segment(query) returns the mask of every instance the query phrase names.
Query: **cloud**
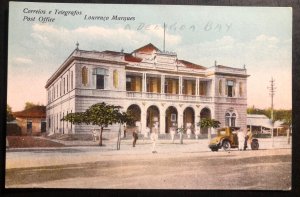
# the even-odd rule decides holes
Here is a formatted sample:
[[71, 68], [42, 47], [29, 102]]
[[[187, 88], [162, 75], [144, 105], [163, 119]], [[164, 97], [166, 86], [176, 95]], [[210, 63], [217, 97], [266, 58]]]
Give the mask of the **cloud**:
[[[123, 27], [109, 27], [94, 26], [80, 27], [73, 29], [68, 29], [64, 27], [56, 27], [52, 25], [46, 24], [34, 24], [32, 27], [33, 32], [31, 35], [32, 39], [39, 41], [42, 45], [47, 47], [62, 46], [75, 46], [75, 42], [83, 43], [83, 46], [95, 46], [94, 50], [106, 50], [108, 46], [122, 47], [126, 47], [132, 50], [139, 46], [142, 41], [146, 44], [150, 42], [156, 42], [159, 40], [163, 41], [163, 28], [148, 28], [147, 30], [139, 31], [131, 29], [127, 29]], [[166, 32], [166, 41], [171, 45], [178, 45], [181, 41], [181, 37], [178, 35], [173, 35]], [[88, 48], [89, 51], [94, 49]], [[95, 44], [98, 43], [98, 46]]]
[[23, 57], [17, 57], [15, 58], [14, 58], [13, 62], [19, 64], [32, 64], [33, 60], [32, 62], [32, 59]]
[[248, 79], [248, 106], [254, 105], [260, 107], [266, 107], [270, 106], [270, 99], [268, 90], [269, 82], [272, 76], [276, 81], [277, 87], [276, 94], [274, 101], [276, 108], [291, 108], [292, 102], [291, 86], [292, 76], [292, 71], [291, 67], [292, 63], [291, 39], [283, 40], [273, 36], [263, 34], [259, 35], [248, 41], [241, 41], [229, 36], [224, 36], [218, 39], [199, 43], [195, 43], [191, 45], [185, 45], [179, 48], [178, 54], [180, 59], [184, 58], [198, 64], [209, 67], [214, 65], [214, 60], [216, 60], [218, 64], [240, 68], [242, 68], [244, 64], [246, 64], [247, 72], [250, 76]]

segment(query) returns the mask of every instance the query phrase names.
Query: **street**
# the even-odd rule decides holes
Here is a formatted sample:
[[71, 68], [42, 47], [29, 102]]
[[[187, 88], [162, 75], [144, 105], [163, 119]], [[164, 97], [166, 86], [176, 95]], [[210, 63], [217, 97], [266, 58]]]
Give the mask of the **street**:
[[[157, 145], [157, 154], [151, 153], [152, 145], [150, 141], [146, 141], [139, 140], [135, 148], [132, 147], [131, 141], [122, 141], [121, 150], [113, 150], [111, 145], [107, 142], [105, 147], [71, 147], [38, 149], [16, 150], [9, 150], [7, 153], [6, 166], [6, 188], [110, 188], [145, 189], [223, 189], [288, 190], [291, 188], [291, 149], [284, 147], [267, 148], [262, 145], [262, 149], [255, 151], [250, 150], [244, 151], [240, 151], [233, 149], [228, 152], [221, 150], [217, 152], [211, 152], [207, 147], [207, 141], [203, 140], [186, 140], [183, 145], [178, 143], [173, 144], [168, 141], [160, 140]], [[264, 144], [268, 144], [266, 140]]]

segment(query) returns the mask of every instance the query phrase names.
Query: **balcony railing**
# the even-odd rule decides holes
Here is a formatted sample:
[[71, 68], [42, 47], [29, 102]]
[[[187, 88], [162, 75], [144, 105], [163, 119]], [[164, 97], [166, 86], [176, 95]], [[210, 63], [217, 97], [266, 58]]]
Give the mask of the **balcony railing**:
[[110, 90], [92, 89], [76, 89], [76, 95], [87, 96], [93, 96], [108, 97], [125, 98], [140, 99], [142, 98], [147, 99], [151, 99], [170, 100], [177, 101], [175, 100], [190, 101], [209, 102], [234, 103], [238, 103], [242, 104], [246, 103], [247, 99], [246, 98], [228, 97], [214, 97], [202, 95], [184, 95], [164, 93], [143, 92], [129, 91], [114, 91]]

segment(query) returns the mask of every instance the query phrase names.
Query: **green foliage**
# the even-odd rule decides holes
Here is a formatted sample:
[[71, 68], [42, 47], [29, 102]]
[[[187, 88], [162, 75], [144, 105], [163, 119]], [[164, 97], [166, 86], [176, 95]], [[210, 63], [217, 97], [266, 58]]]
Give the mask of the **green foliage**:
[[178, 132], [183, 134], [185, 131], [185, 130], [182, 125], [181, 127], [177, 129], [177, 133]]
[[85, 112], [81, 112], [71, 113], [64, 117], [62, 120], [68, 121], [74, 124], [88, 124], [97, 125], [100, 127], [106, 127], [115, 123], [121, 123], [121, 124], [134, 122], [134, 120], [132, 116], [124, 112], [120, 112], [121, 106], [109, 105], [103, 102], [101, 103], [95, 104], [88, 108]]
[[99, 145], [102, 146], [102, 136], [103, 128], [113, 124], [116, 123], [124, 124], [125, 123], [129, 124], [133, 122], [134, 122], [134, 117], [131, 116], [131, 115], [124, 112], [120, 112], [121, 106], [109, 105], [103, 102], [102, 103], [98, 103], [91, 106], [84, 112], [81, 112], [71, 113], [64, 117], [62, 120], [68, 121], [74, 124], [87, 124], [98, 125], [100, 128], [100, 136]]
[[8, 104], [7, 107], [7, 111], [6, 115], [7, 113], [6, 120], [9, 122], [15, 120], [15, 118], [12, 114], [12, 109]]
[[198, 125], [196, 126], [200, 126], [202, 128], [216, 128], [220, 127], [220, 124], [222, 124], [218, 121], [213, 119], [207, 118], [202, 118], [200, 122], [196, 124]]
[[[274, 120], [274, 121], [279, 120], [281, 120], [285, 122], [289, 125], [291, 125], [292, 121], [292, 110], [286, 110], [281, 109], [277, 110], [273, 110]], [[253, 106], [249, 108], [247, 108], [247, 114], [260, 114], [265, 115], [269, 118], [271, 118], [271, 110], [270, 108], [266, 109], [258, 109]]]
[[26, 102], [25, 105], [24, 110], [30, 109], [31, 108], [35, 106], [36, 106], [38, 105], [31, 102]]

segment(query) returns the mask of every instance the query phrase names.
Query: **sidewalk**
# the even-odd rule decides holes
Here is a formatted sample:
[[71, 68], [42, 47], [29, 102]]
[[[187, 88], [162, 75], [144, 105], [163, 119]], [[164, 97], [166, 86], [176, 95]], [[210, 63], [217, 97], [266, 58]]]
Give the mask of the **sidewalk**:
[[[13, 152], [20, 151], [27, 151], [34, 150], [32, 151], [55, 150], [82, 149], [90, 149], [99, 152], [116, 151], [124, 155], [124, 150], [130, 150], [131, 153], [134, 149], [135, 154], [142, 154], [151, 152], [152, 146], [152, 141], [149, 139], [138, 139], [137, 142], [136, 147], [132, 147], [132, 139], [128, 138], [124, 139], [121, 138], [121, 150], [117, 150], [117, 138], [103, 140], [103, 146], [99, 147], [99, 141], [87, 141], [79, 140], [69, 141], [53, 139], [50, 140], [56, 142], [66, 145], [63, 147], [45, 147], [23, 148], [11, 148], [8, 150]], [[206, 152], [211, 150], [208, 147], [208, 143], [209, 143], [207, 139], [184, 139], [182, 144], [180, 144], [179, 139], [176, 139], [173, 144], [172, 141], [168, 139], [159, 139], [156, 143], [156, 149], [162, 153], [175, 152], [179, 152], [183, 153], [188, 152]], [[287, 144], [287, 138], [283, 136], [275, 137], [273, 143], [271, 138], [259, 138], [259, 149], [291, 149], [292, 145], [292, 137], [290, 144]], [[251, 151], [251, 148], [246, 149]], [[223, 152], [223, 149], [218, 150]], [[238, 149], [234, 148], [233, 151]]]

